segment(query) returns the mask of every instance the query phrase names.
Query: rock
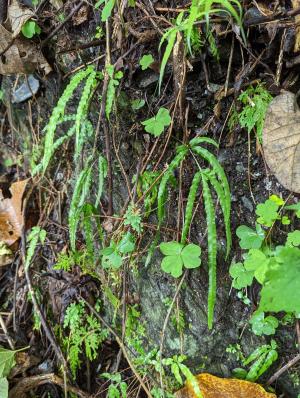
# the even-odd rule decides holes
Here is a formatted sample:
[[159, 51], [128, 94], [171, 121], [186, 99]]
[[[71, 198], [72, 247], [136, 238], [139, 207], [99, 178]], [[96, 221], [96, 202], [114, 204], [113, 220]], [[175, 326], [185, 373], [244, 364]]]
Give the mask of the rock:
[[40, 84], [38, 79], [36, 79], [33, 75], [29, 75], [26, 79], [25, 77], [20, 78], [21, 84], [17, 84], [19, 85], [12, 91], [12, 97], [11, 99], [12, 103], [19, 103], [23, 102], [32, 97], [38, 92]]

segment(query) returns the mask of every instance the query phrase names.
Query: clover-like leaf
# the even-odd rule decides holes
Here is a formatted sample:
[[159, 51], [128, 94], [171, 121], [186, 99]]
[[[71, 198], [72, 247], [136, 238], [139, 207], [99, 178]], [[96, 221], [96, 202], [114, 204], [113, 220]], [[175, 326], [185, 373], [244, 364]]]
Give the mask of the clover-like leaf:
[[163, 254], [167, 256], [174, 255], [178, 255], [179, 257], [183, 248], [183, 245], [175, 241], [170, 241], [172, 242], [164, 242], [160, 244], [160, 249]]
[[140, 60], [140, 65], [142, 70], [145, 70], [151, 66], [151, 65], [154, 61], [154, 59], [152, 55], [153, 54], [145, 54]]
[[264, 312], [260, 311], [255, 311], [257, 312], [254, 312], [249, 322], [251, 324], [253, 333], [259, 336], [264, 335], [271, 335], [275, 334], [277, 328], [279, 324], [279, 323], [278, 319], [273, 316], [267, 316], [266, 318]]
[[169, 126], [171, 122], [171, 117], [169, 113], [169, 110], [165, 108], [160, 108], [156, 116], [153, 117], [142, 122], [142, 123], [145, 127], [145, 129], [148, 133], [152, 134], [156, 137], [160, 136], [164, 130], [166, 126]]
[[185, 246], [181, 253], [181, 257], [185, 268], [190, 269], [196, 268], [200, 266], [201, 262], [200, 255], [201, 257], [201, 249], [198, 245], [192, 244], [188, 244], [190, 245]]
[[254, 272], [246, 270], [243, 264], [241, 263], [233, 263], [230, 267], [229, 271], [230, 275], [233, 279], [233, 280], [232, 284], [234, 288], [238, 290], [251, 285], [253, 281]]
[[286, 240], [286, 245], [291, 247], [296, 246], [300, 246], [300, 230], [295, 230], [295, 231], [288, 233], [287, 242]]
[[258, 216], [257, 222], [268, 227], [271, 227], [274, 222], [278, 219], [278, 211], [279, 207], [278, 203], [277, 203], [271, 199], [267, 199], [264, 203], [259, 204], [256, 209], [256, 213], [259, 217]]
[[264, 281], [266, 272], [268, 271], [270, 263], [270, 259], [260, 250], [258, 249], [251, 249], [248, 254], [246, 259], [244, 263], [245, 269], [248, 271], [253, 271], [254, 275], [258, 282], [262, 284]]

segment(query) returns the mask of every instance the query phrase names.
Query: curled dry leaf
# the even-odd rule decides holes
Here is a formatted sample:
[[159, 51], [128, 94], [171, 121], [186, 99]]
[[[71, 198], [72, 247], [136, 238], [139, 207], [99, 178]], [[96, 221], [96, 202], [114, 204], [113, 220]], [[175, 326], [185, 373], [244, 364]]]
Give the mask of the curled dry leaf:
[[21, 31], [22, 27], [29, 19], [33, 17], [33, 13], [30, 9], [26, 8], [20, 6], [17, 0], [13, 0], [11, 4], [8, 8], [7, 17], [8, 15], [8, 22], [10, 25], [10, 29], [12, 33], [12, 38], [16, 38], [18, 36]]
[[263, 131], [263, 147], [266, 161], [269, 167], [281, 184], [287, 189], [294, 192], [300, 193], [300, 111], [294, 94], [290, 92], [285, 91], [273, 99], [267, 111]]
[[[195, 376], [199, 387], [204, 398], [276, 398], [276, 395], [266, 392], [263, 387], [258, 384], [243, 380], [233, 379], [226, 379], [217, 377], [210, 374], [203, 373]], [[175, 393], [175, 398], [195, 398], [195, 393], [191, 384], [187, 383], [185, 387]]]
[[9, 190], [12, 197], [5, 197], [3, 190], [0, 189], [0, 241], [5, 243], [6, 245], [10, 246], [14, 243], [20, 238], [24, 224], [23, 210], [22, 203], [23, 196], [28, 180], [28, 179], [22, 181], [16, 182], [12, 184]]

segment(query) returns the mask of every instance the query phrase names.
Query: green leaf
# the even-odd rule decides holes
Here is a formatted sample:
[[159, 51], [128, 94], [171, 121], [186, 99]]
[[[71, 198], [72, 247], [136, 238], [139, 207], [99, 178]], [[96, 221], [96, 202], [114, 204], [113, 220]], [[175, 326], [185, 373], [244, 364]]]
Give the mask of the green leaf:
[[300, 289], [300, 250], [294, 246], [293, 248], [285, 247], [279, 251], [277, 258], [278, 266], [271, 267], [266, 274], [266, 276], [261, 293], [261, 300], [259, 306], [260, 311], [277, 312], [282, 311], [300, 313], [300, 297], [299, 293]]
[[201, 256], [201, 249], [198, 245], [192, 244], [188, 244], [190, 245], [185, 246], [181, 253], [181, 255], [182, 261], [185, 267], [185, 268], [190, 269], [199, 267], [201, 263], [200, 254]]
[[154, 135], [156, 137], [160, 136], [166, 127], [170, 125], [171, 121], [171, 117], [169, 113], [169, 110], [165, 108], [160, 108], [156, 116], [153, 117], [142, 122], [142, 125], [144, 125], [147, 132]]
[[264, 312], [259, 311], [255, 311], [257, 312], [254, 312], [249, 322], [252, 326], [252, 329], [253, 333], [259, 336], [264, 335], [274, 335], [279, 324], [278, 319], [273, 316], [267, 316], [266, 318]]
[[183, 262], [181, 256], [176, 255], [166, 255], [168, 256], [164, 257], [161, 263], [161, 267], [163, 271], [170, 274], [174, 277], [177, 278], [181, 276], [182, 274]]
[[24, 23], [26, 24], [23, 25], [21, 30], [23, 35], [27, 38], [32, 38], [35, 34], [39, 34], [41, 33], [41, 29], [40, 28], [35, 21], [30, 20]]
[[113, 251], [110, 255], [103, 255], [101, 264], [104, 269], [112, 268], [113, 269], [117, 269], [121, 267], [122, 263], [122, 258], [117, 252]]
[[142, 69], [143, 70], [147, 70], [145, 69], [149, 68], [154, 61], [154, 59], [152, 55], [153, 54], [147, 54], [143, 56], [140, 60], [140, 65]]
[[296, 246], [300, 246], [300, 230], [298, 230], [288, 233], [287, 242], [286, 240], [286, 245], [291, 247]]
[[233, 283], [232, 284], [234, 288], [238, 290], [251, 285], [253, 281], [254, 272], [252, 271], [247, 271], [242, 263], [233, 263], [235, 264], [231, 264], [229, 271], [230, 275], [233, 279]]
[[160, 94], [162, 81], [167, 63], [173, 49], [177, 35], [177, 28], [172, 28], [164, 34], [161, 40], [159, 47], [161, 47], [162, 43], [167, 39], [168, 42], [163, 56], [160, 68], [159, 85], [159, 92]]
[[8, 393], [9, 385], [7, 379], [5, 377], [1, 377], [0, 380], [0, 397], [3, 398], [8, 398]]
[[292, 210], [296, 212], [297, 219], [298, 218], [300, 218], [300, 200], [298, 203], [291, 205], [285, 207], [286, 210]]
[[263, 230], [260, 225], [256, 224], [256, 231], [244, 225], [238, 227], [236, 231], [237, 236], [241, 239], [239, 243], [241, 248], [244, 249], [259, 249], [261, 246], [264, 240], [265, 235]]
[[138, 110], [142, 108], [145, 104], [145, 100], [141, 99], [136, 99], [131, 102], [131, 106], [133, 110]]
[[266, 203], [259, 204], [256, 209], [256, 213], [259, 217], [257, 220], [257, 222], [268, 227], [271, 227], [274, 222], [278, 219], [278, 212], [279, 206], [277, 203], [270, 199], [269, 199], [264, 202]]
[[130, 225], [134, 231], [136, 231], [139, 235], [142, 231], [141, 217], [140, 210], [132, 204], [130, 205], [129, 205], [125, 214], [125, 215], [124, 225]]
[[9, 375], [11, 370], [15, 365], [16, 364], [15, 359], [15, 355], [16, 351], [10, 350], [8, 350], [0, 346], [0, 376], [1, 378], [10, 376]]
[[35, 252], [37, 244], [40, 242], [43, 244], [45, 240], [46, 236], [46, 231], [42, 229], [38, 226], [34, 226], [31, 230], [28, 236], [27, 241], [29, 244], [26, 254], [25, 265], [25, 269], [28, 269]]
[[107, 0], [101, 14], [101, 21], [103, 22], [107, 21], [109, 17], [110, 17], [115, 4], [115, 0]]
[[166, 256], [174, 255], [174, 256], [178, 255], [179, 257], [183, 248], [183, 245], [175, 241], [171, 241], [173, 242], [164, 242], [160, 244], [160, 249], [162, 253]]
[[135, 237], [128, 231], [123, 237], [118, 245], [118, 251], [123, 254], [125, 254], [133, 252], [135, 248]]

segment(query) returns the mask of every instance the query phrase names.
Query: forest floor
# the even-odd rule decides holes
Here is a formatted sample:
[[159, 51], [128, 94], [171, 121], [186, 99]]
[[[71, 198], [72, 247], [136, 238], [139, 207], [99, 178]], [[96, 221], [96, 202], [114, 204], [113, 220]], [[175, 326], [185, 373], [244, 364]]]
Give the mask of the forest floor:
[[300, 164], [298, 124], [300, 120], [297, 100], [300, 88], [300, 0], [253, 1], [123, 0], [0, 0], [0, 304], [0, 398], [119, 397], [171, 397], [177, 390], [176, 397], [300, 397], [300, 241], [299, 222]]

